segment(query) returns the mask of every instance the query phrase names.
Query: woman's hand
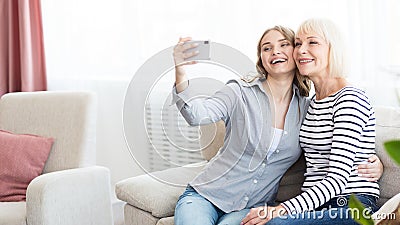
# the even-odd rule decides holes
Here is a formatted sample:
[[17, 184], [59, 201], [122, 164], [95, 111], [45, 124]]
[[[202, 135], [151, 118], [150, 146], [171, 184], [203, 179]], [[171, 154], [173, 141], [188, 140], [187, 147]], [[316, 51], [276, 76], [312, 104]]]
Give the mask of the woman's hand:
[[189, 65], [194, 64], [197, 62], [195, 61], [186, 61], [186, 58], [187, 59], [198, 54], [198, 52], [196, 51], [186, 51], [194, 48], [198, 45], [196, 44], [190, 44], [186, 42], [193, 40], [190, 38], [192, 37], [186, 37], [184, 38], [179, 38], [179, 40], [178, 44], [174, 47], [173, 54], [174, 61], [175, 65], [175, 79], [176, 89], [177, 93], [179, 93], [186, 89], [188, 85], [187, 78], [184, 69], [181, 67], [184, 65]]
[[268, 208], [270, 207], [266, 207], [260, 206], [262, 207], [252, 208], [250, 211], [242, 221], [240, 224], [241, 225], [255, 225], [253, 224], [261, 225], [265, 224], [270, 220], [268, 216]]
[[376, 155], [372, 155], [368, 160], [369, 163], [360, 165], [358, 167], [358, 173], [360, 176], [368, 178], [369, 181], [375, 181], [379, 180], [383, 173], [383, 165], [380, 160]]
[[184, 38], [179, 38], [179, 40], [177, 44], [174, 48], [173, 54], [175, 65], [175, 67], [180, 67], [184, 65], [196, 64], [196, 61], [187, 61], [185, 60], [196, 55], [200, 53], [197, 51], [186, 51], [192, 49], [198, 46], [198, 44], [196, 43], [186, 43], [192, 40], [192, 38], [190, 37], [186, 37]]
[[285, 215], [287, 212], [285, 208], [281, 205], [279, 205], [275, 207], [265, 206], [258, 207], [256, 208], [252, 208], [248, 214], [243, 219], [240, 224], [243, 225], [263, 225], [265, 224], [273, 218], [276, 217]]

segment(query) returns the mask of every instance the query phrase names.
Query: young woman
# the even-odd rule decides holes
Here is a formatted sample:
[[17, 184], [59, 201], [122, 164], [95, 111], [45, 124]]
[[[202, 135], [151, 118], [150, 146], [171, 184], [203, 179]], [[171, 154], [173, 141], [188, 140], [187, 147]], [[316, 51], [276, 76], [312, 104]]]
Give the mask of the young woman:
[[264, 205], [268, 202], [274, 202], [280, 179], [289, 167], [297, 160], [301, 153], [299, 142], [299, 130], [308, 106], [309, 83], [305, 77], [298, 74], [293, 58], [294, 40], [294, 32], [289, 29], [279, 26], [266, 30], [258, 44], [258, 56], [257, 69], [261, 76], [251, 81], [234, 80], [228, 81], [225, 87], [207, 99], [200, 99], [191, 97], [192, 90], [182, 66], [189, 64], [184, 60], [197, 53], [187, 53], [194, 45], [186, 43], [191, 38], [181, 38], [174, 50], [174, 58], [176, 66], [176, 85], [173, 93], [173, 97], [181, 113], [190, 125], [197, 125], [211, 123], [221, 120], [225, 121], [226, 131], [225, 142], [217, 155], [210, 161], [205, 169], [191, 182], [179, 199], [175, 211], [175, 224], [239, 224], [242, 218], [248, 213], [250, 208]]
[[[300, 73], [308, 77], [314, 84], [316, 93], [311, 100], [310, 106], [300, 131], [300, 144], [304, 151], [307, 167], [302, 194], [286, 201], [276, 207], [269, 207], [267, 217], [258, 216], [261, 209], [253, 209], [243, 220], [242, 224], [264, 224], [275, 216], [281, 216], [272, 220], [267, 224], [358, 224], [351, 218], [346, 202], [353, 192], [363, 204], [375, 211], [376, 207], [376, 201], [379, 196], [379, 186], [377, 182], [358, 176], [356, 166], [366, 163], [371, 155], [375, 155], [375, 114], [368, 98], [364, 92], [348, 83], [344, 77], [344, 66], [346, 62], [343, 56], [344, 47], [340, 38], [340, 34], [332, 22], [321, 19], [310, 19], [303, 23], [296, 34], [295, 45], [293, 55]], [[292, 216], [282, 216], [287, 213]], [[358, 212], [361, 217], [362, 212]]]

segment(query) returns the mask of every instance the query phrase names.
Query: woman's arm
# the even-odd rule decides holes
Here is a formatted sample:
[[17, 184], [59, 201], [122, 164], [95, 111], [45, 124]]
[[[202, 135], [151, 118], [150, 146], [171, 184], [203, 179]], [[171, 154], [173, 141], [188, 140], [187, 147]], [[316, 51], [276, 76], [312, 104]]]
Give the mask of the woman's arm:
[[[173, 98], [172, 103], [176, 103], [177, 106], [182, 115], [189, 124], [193, 126], [198, 125], [203, 125], [208, 124], [222, 120], [226, 121], [233, 109], [237, 103], [237, 96], [240, 92], [238, 91], [239, 85], [232, 83], [224, 86], [218, 91], [210, 97], [205, 98], [204, 90], [207, 90], [206, 83], [201, 83], [199, 84], [194, 81], [189, 86], [189, 80], [183, 67], [186, 65], [191, 65], [197, 63], [194, 61], [186, 61], [188, 58], [198, 54], [198, 51], [189, 51], [197, 46], [197, 44], [186, 43], [192, 39], [189, 37], [184, 38], [180, 38], [178, 43], [174, 49], [173, 54], [175, 65], [175, 86], [172, 95]], [[213, 81], [210, 78], [209, 81]]]
[[200, 125], [204, 125], [216, 122], [222, 120], [226, 122], [231, 116], [233, 112], [235, 107], [239, 104], [238, 97], [239, 93], [238, 89], [240, 84], [231, 83], [226, 85], [210, 97], [204, 97], [204, 93], [202, 96], [196, 96], [196, 92], [197, 92], [193, 86], [197, 86], [192, 83], [185, 90], [178, 94], [173, 89], [173, 102], [175, 102], [180, 112], [189, 125], [194, 126]]
[[191, 37], [186, 37], [184, 38], [179, 38], [179, 42], [178, 43], [174, 48], [173, 55], [175, 66], [175, 79], [176, 89], [177, 93], [179, 93], [186, 89], [188, 85], [188, 81], [186, 73], [183, 67], [186, 65], [189, 65], [196, 64], [196, 61], [184, 61], [188, 58], [196, 55], [199, 53], [196, 51], [191, 51], [187, 52], [187, 50], [193, 49], [198, 45], [194, 44], [190, 44], [186, 42], [193, 40], [192, 39]]

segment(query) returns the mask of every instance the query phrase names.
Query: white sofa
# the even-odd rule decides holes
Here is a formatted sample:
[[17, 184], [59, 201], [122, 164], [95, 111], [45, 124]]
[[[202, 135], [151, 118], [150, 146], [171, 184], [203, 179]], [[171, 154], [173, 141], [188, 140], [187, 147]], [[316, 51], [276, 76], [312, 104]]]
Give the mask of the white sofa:
[[[158, 177], [162, 177], [179, 184], [185, 184], [191, 180], [203, 167], [180, 167], [157, 172], [152, 175], [154, 176], [143, 175], [123, 180], [116, 184], [116, 193], [118, 198], [126, 203], [124, 210], [125, 225], [173, 225], [173, 218], [175, 205], [178, 198], [184, 191], [184, 185], [180, 186], [172, 186], [154, 179], [153, 176]], [[376, 107], [377, 127], [376, 151], [385, 167], [384, 173], [380, 180], [381, 192], [381, 196], [378, 202], [380, 207], [391, 198], [400, 192], [400, 167], [396, 166], [386, 153], [383, 147], [383, 142], [393, 139], [400, 139], [400, 108]], [[277, 198], [277, 201], [283, 201], [300, 193], [300, 189], [304, 179], [305, 162], [302, 156], [298, 162], [291, 167], [284, 176], [281, 181]], [[222, 123], [218, 123], [216, 136], [213, 143], [205, 149], [204, 156], [207, 161], [212, 157], [223, 143], [224, 128]], [[384, 206], [380, 212], [388, 212], [400, 202], [400, 195], [397, 195], [389, 204]], [[210, 134], [214, 134], [213, 130], [209, 130], [215, 126], [202, 127], [203, 133]], [[207, 143], [210, 135], [205, 135], [202, 138], [203, 143]]]
[[110, 174], [107, 168], [95, 166], [96, 104], [96, 99], [94, 94], [87, 92], [29, 92], [6, 94], [0, 98], [0, 129], [22, 134], [33, 134], [55, 138], [54, 143], [42, 174], [34, 179], [28, 186], [26, 197], [26, 202], [0, 202], [0, 225], [99, 225], [112, 225], [112, 214], [110, 192]]

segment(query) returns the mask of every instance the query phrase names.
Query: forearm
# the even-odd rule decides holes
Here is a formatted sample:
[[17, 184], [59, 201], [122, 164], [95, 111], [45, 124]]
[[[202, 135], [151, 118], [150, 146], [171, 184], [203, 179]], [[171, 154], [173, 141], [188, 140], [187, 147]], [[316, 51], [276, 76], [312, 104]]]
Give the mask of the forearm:
[[332, 177], [330, 176], [321, 181], [297, 196], [282, 203], [281, 205], [291, 214], [300, 213], [307, 211], [315, 210], [317, 208], [321, 206], [327, 202], [331, 199], [340, 194], [345, 190], [345, 186], [341, 180], [336, 177]]
[[207, 97], [199, 97], [198, 94], [203, 87], [198, 85], [188, 85], [184, 91], [178, 93], [176, 85], [174, 88], [172, 95], [173, 99], [172, 103], [176, 104], [180, 112], [187, 122], [192, 126], [209, 124], [216, 122], [220, 120], [226, 120], [232, 112], [235, 106], [237, 108], [238, 100], [237, 94], [238, 90], [234, 91], [233, 88], [238, 88], [236, 84], [231, 84], [229, 85], [224, 85], [221, 89], [211, 96]]
[[186, 73], [183, 67], [184, 66], [176, 66], [175, 69], [175, 79], [176, 89], [177, 93], [179, 93], [185, 90], [188, 86], [188, 81]]

